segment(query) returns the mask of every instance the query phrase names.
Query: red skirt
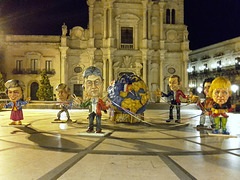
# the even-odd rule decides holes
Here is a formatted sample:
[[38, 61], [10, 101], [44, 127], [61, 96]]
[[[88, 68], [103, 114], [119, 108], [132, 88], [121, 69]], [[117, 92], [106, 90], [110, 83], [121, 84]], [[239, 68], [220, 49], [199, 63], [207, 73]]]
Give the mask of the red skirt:
[[16, 111], [11, 111], [11, 114], [10, 119], [14, 121], [18, 121], [23, 120], [23, 114], [22, 110], [18, 110]]

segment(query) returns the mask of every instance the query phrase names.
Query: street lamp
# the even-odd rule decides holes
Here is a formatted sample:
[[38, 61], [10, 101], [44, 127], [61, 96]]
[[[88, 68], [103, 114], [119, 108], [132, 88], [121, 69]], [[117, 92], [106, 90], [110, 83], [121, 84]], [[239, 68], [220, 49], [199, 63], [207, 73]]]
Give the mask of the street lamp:
[[239, 88], [238, 85], [234, 84], [232, 86], [231, 84], [231, 89], [235, 94]]
[[[231, 89], [234, 94], [233, 95], [233, 99], [234, 100], [231, 101], [236, 102], [237, 99], [236, 91], [237, 92], [239, 88], [239, 86], [235, 84], [233, 84], [232, 86], [231, 84]], [[235, 98], [236, 100], [234, 101]]]
[[201, 87], [197, 87], [197, 92], [200, 94], [202, 92], [203, 88]]

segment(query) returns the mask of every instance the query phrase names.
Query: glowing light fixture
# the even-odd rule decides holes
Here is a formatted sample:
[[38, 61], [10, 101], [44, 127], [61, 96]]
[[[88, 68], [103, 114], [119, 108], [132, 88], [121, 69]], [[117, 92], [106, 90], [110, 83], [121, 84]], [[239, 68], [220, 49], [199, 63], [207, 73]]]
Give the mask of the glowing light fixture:
[[235, 84], [234, 83], [231, 87], [231, 89], [235, 94], [236, 92], [239, 88], [239, 86]]

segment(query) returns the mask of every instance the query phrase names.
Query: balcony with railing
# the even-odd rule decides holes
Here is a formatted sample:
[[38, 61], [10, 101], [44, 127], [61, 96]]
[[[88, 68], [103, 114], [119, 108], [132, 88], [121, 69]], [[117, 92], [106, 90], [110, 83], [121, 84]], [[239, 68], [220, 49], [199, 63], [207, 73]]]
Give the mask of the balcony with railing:
[[40, 74], [41, 73], [41, 69], [33, 69], [29, 68], [26, 70], [26, 74]]
[[132, 42], [131, 44], [125, 43], [121, 43], [121, 49], [133, 50], [132, 49], [134, 48]]
[[41, 71], [46, 71], [47, 74], [54, 75], [56, 73], [55, 70], [56, 69], [46, 69], [48, 70], [44, 69]]
[[17, 68], [13, 69], [12, 73], [15, 74], [25, 74], [26, 73], [25, 69], [15, 69]]

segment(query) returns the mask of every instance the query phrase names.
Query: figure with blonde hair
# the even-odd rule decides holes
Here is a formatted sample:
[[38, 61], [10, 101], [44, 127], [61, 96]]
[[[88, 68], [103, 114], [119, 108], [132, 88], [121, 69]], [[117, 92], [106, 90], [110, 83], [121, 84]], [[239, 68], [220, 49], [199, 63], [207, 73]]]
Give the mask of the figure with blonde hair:
[[8, 108], [12, 107], [12, 109], [10, 119], [13, 121], [8, 125], [22, 125], [22, 124], [21, 120], [25, 119], [23, 118], [22, 105], [26, 105], [30, 100], [30, 98], [27, 99], [27, 101], [21, 101], [22, 96], [24, 88], [25, 87], [22, 81], [16, 80], [12, 79], [14, 80], [9, 80], [5, 83], [6, 91], [7, 94], [11, 102], [9, 103], [4, 105], [4, 108]]
[[232, 93], [231, 88], [231, 83], [227, 78], [223, 77], [216, 77], [218, 78], [214, 79], [209, 90], [209, 97], [211, 97], [213, 99], [214, 103], [212, 109], [212, 117], [214, 118], [215, 124], [215, 130], [211, 132], [215, 134], [219, 134], [220, 127], [220, 123], [221, 121], [222, 130], [222, 134], [226, 134], [228, 135], [229, 133], [226, 128], [227, 120], [229, 116], [225, 113], [233, 111], [234, 106], [231, 106], [231, 104], [229, 98], [230, 97]]

